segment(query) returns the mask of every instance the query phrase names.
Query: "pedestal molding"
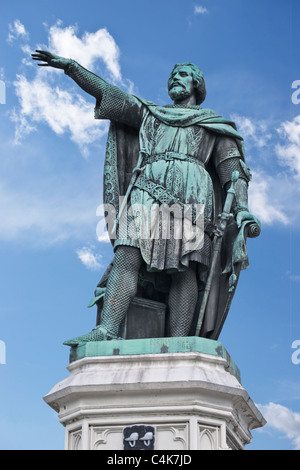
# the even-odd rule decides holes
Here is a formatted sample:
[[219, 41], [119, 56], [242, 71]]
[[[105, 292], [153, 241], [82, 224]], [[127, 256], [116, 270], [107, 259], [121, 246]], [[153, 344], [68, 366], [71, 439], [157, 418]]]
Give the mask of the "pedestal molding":
[[[265, 421], [261, 414], [240, 382], [239, 370], [225, 350], [216, 342], [208, 343], [200, 339], [198, 344], [194, 337], [189, 344], [187, 339], [179, 344], [180, 348], [196, 347], [196, 351], [160, 352], [162, 342], [154, 344], [155, 354], [144, 354], [139, 351], [135, 354], [91, 356], [91, 352], [103, 351], [104, 345], [89, 345], [86, 351], [88, 355], [72, 362], [67, 368], [70, 375], [52, 388], [44, 399], [51, 407], [57, 411], [59, 420], [66, 427], [66, 449], [82, 448], [87, 449], [121, 449], [122, 443], [121, 435], [123, 429], [133, 425], [143, 425], [154, 426], [157, 432], [157, 448], [184, 449], [218, 448], [225, 449], [243, 449], [245, 445], [251, 441], [251, 430], [264, 425]], [[175, 350], [176, 340], [168, 339], [168, 348]], [[130, 351], [135, 344], [140, 348], [140, 342], [130, 344]], [[199, 351], [202, 344], [204, 351]]]

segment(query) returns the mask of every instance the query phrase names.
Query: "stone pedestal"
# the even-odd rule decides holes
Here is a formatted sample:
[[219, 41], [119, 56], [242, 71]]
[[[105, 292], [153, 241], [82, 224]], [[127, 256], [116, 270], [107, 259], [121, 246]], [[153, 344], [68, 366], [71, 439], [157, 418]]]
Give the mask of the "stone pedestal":
[[[87, 343], [74, 349], [70, 357], [69, 376], [53, 388], [43, 399], [58, 413], [59, 420], [66, 428], [65, 449], [108, 450], [124, 450], [124, 445], [130, 445], [133, 451], [137, 445], [158, 450], [192, 450], [243, 449], [251, 440], [251, 430], [263, 426], [266, 422], [241, 384], [239, 370], [220, 342], [196, 337], [186, 338], [164, 338]], [[131, 428], [134, 424], [140, 426]]]
[[131, 304], [126, 316], [121, 326], [120, 336], [127, 339], [140, 338], [138, 339], [149, 338], [160, 338], [165, 336], [165, 322], [166, 324], [165, 315], [166, 305], [162, 303], [151, 300], [135, 297]]

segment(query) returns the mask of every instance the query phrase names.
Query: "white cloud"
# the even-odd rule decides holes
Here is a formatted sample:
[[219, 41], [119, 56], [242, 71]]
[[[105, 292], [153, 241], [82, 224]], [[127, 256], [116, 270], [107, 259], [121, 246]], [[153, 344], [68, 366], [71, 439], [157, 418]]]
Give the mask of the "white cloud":
[[282, 203], [279, 198], [280, 191], [278, 191], [278, 181], [265, 173], [252, 171], [253, 176], [249, 186], [249, 208], [250, 212], [257, 216], [262, 223], [269, 225], [271, 225], [279, 222], [285, 225], [289, 223], [289, 218], [283, 210]]
[[269, 404], [265, 405], [257, 405], [267, 422], [267, 424], [263, 430], [273, 429], [280, 432], [287, 438], [291, 440], [294, 450], [300, 450], [300, 413], [295, 412], [284, 406], [270, 402]]
[[15, 141], [19, 144], [24, 136], [37, 129], [37, 124], [44, 123], [48, 125], [56, 134], [61, 135], [67, 132], [70, 136], [70, 139], [79, 146], [84, 156], [88, 154], [88, 145], [97, 141], [106, 133], [108, 125], [106, 121], [95, 120], [93, 114], [93, 105], [85, 100], [81, 95], [65, 91], [51, 83], [49, 78], [47, 82], [43, 76], [43, 71], [39, 70], [34, 79], [30, 81], [23, 75], [18, 75], [14, 84], [17, 96], [19, 100], [20, 108], [14, 110], [11, 116], [12, 120], [16, 122]]
[[255, 121], [249, 117], [241, 116], [236, 114], [232, 114], [231, 118], [236, 124], [239, 132], [243, 137], [246, 142], [251, 145], [253, 144], [260, 148], [265, 146], [270, 140], [272, 136], [270, 132], [268, 132], [268, 125], [266, 121]]
[[9, 33], [7, 39], [8, 42], [11, 43], [16, 39], [20, 39], [27, 40], [29, 36], [28, 32], [26, 31], [25, 26], [19, 21], [21, 20], [16, 19], [13, 24], [9, 24]]
[[286, 121], [282, 123], [278, 130], [280, 136], [284, 143], [276, 145], [276, 149], [279, 159], [280, 163], [289, 167], [292, 172], [298, 180], [300, 177], [300, 114], [291, 121]]
[[209, 13], [209, 10], [207, 8], [200, 5], [195, 5], [194, 9], [194, 13], [197, 14], [203, 14], [201, 15]]
[[85, 267], [90, 270], [95, 271], [100, 270], [102, 266], [101, 262], [102, 258], [103, 257], [99, 254], [94, 254], [93, 251], [92, 247], [84, 247], [76, 251], [78, 257]]
[[[247, 157], [253, 177], [249, 187], [249, 210], [258, 217], [262, 223], [267, 225], [282, 224], [286, 225], [295, 222], [300, 216], [299, 190], [298, 171], [300, 176], [300, 117], [290, 122], [282, 123], [277, 133], [274, 124], [266, 120], [255, 120], [249, 117], [234, 114], [229, 117], [236, 123], [239, 133], [244, 137]], [[291, 177], [291, 170], [294, 171]]]
[[111, 76], [116, 81], [122, 81], [119, 61], [120, 51], [114, 39], [105, 28], [100, 29], [93, 33], [85, 32], [81, 39], [77, 34], [77, 27], [72, 25], [65, 28], [61, 27], [61, 21], [49, 28], [49, 40], [48, 49], [55, 54], [68, 58], [72, 58], [88, 69], [93, 68], [99, 59], [103, 61]]
[[[29, 79], [24, 75], [18, 75], [14, 83], [15, 90], [20, 105], [11, 112], [11, 119], [16, 123], [15, 134], [15, 143], [20, 143], [25, 136], [37, 129], [39, 123], [48, 124], [52, 131], [59, 135], [68, 134], [73, 142], [78, 145], [83, 155], [87, 156], [89, 152], [89, 145], [99, 141], [107, 131], [108, 127], [107, 121], [95, 120], [93, 111], [94, 103], [93, 98], [87, 95], [87, 99], [77, 92], [73, 83], [69, 78], [64, 76], [62, 71], [50, 68], [41, 68], [31, 61], [35, 68], [34, 77]], [[81, 38], [77, 35], [77, 30], [75, 26], [62, 27], [61, 22], [57, 22], [54, 26], [50, 27], [48, 33], [48, 45], [43, 47], [56, 54], [67, 57], [72, 57], [88, 69], [96, 68], [100, 61], [105, 67], [105, 71], [109, 76], [112, 82], [118, 82], [123, 84], [119, 61], [119, 49], [113, 38], [104, 27], [93, 33], [85, 32]], [[25, 39], [27, 35], [25, 28], [17, 19], [11, 29], [11, 36], [14, 30], [14, 38], [21, 37]], [[26, 56], [23, 60], [23, 64], [30, 65], [29, 52], [30, 48], [28, 44], [22, 43], [21, 48]], [[127, 80], [125, 80], [130, 93], [134, 85]], [[36, 46], [37, 49], [44, 46]]]

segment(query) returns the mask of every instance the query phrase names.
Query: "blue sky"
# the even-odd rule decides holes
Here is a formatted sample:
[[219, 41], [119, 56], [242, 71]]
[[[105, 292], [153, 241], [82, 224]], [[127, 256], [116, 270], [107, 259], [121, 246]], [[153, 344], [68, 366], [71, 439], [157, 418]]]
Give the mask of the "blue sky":
[[97, 283], [113, 255], [109, 244], [98, 239], [100, 215], [97, 209], [102, 201], [102, 175], [107, 123], [93, 120], [94, 101], [77, 87], [61, 71], [39, 68], [30, 60], [30, 52], [42, 48], [73, 58], [123, 89], [160, 104], [169, 103], [166, 86], [170, 71], [176, 62], [191, 61], [203, 68], [208, 91], [205, 105], [227, 118], [233, 118], [245, 139], [247, 159], [253, 174], [250, 190], [250, 209], [261, 219], [263, 230], [260, 239], [249, 240], [250, 268], [242, 273], [235, 299], [220, 339], [241, 370], [243, 384], [269, 423], [261, 430], [253, 431], [253, 441], [247, 449], [300, 449], [300, 355], [294, 347], [300, 339], [299, 303], [300, 271], [299, 237], [300, 221], [300, 107], [296, 81], [300, 79], [298, 46], [299, 38], [300, 3], [296, 0], [206, 0], [194, 1], [162, 0], [158, 1], [122, 0], [78, 2], [64, 1], [38, 2], [34, 0], [25, 2], [12, 0], [1, 7], [0, 30], [0, 79], [5, 85], [6, 95], [0, 94], [0, 343], [6, 354], [0, 356], [0, 449], [63, 449], [64, 431], [55, 414], [41, 399], [55, 384], [66, 376], [69, 350], [61, 343], [66, 339], [88, 332], [95, 325], [96, 311], [86, 308]]

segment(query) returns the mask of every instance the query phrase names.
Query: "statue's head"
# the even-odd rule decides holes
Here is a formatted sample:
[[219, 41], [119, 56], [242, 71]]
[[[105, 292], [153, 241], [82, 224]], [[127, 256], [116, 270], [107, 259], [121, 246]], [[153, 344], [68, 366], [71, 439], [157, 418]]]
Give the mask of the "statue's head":
[[196, 96], [196, 102], [199, 106], [205, 99], [206, 95], [206, 88], [203, 73], [200, 68], [193, 64], [189, 62], [179, 63], [175, 65], [172, 71], [168, 81], [168, 90], [170, 98], [175, 101], [189, 96], [190, 94], [194, 92]]

